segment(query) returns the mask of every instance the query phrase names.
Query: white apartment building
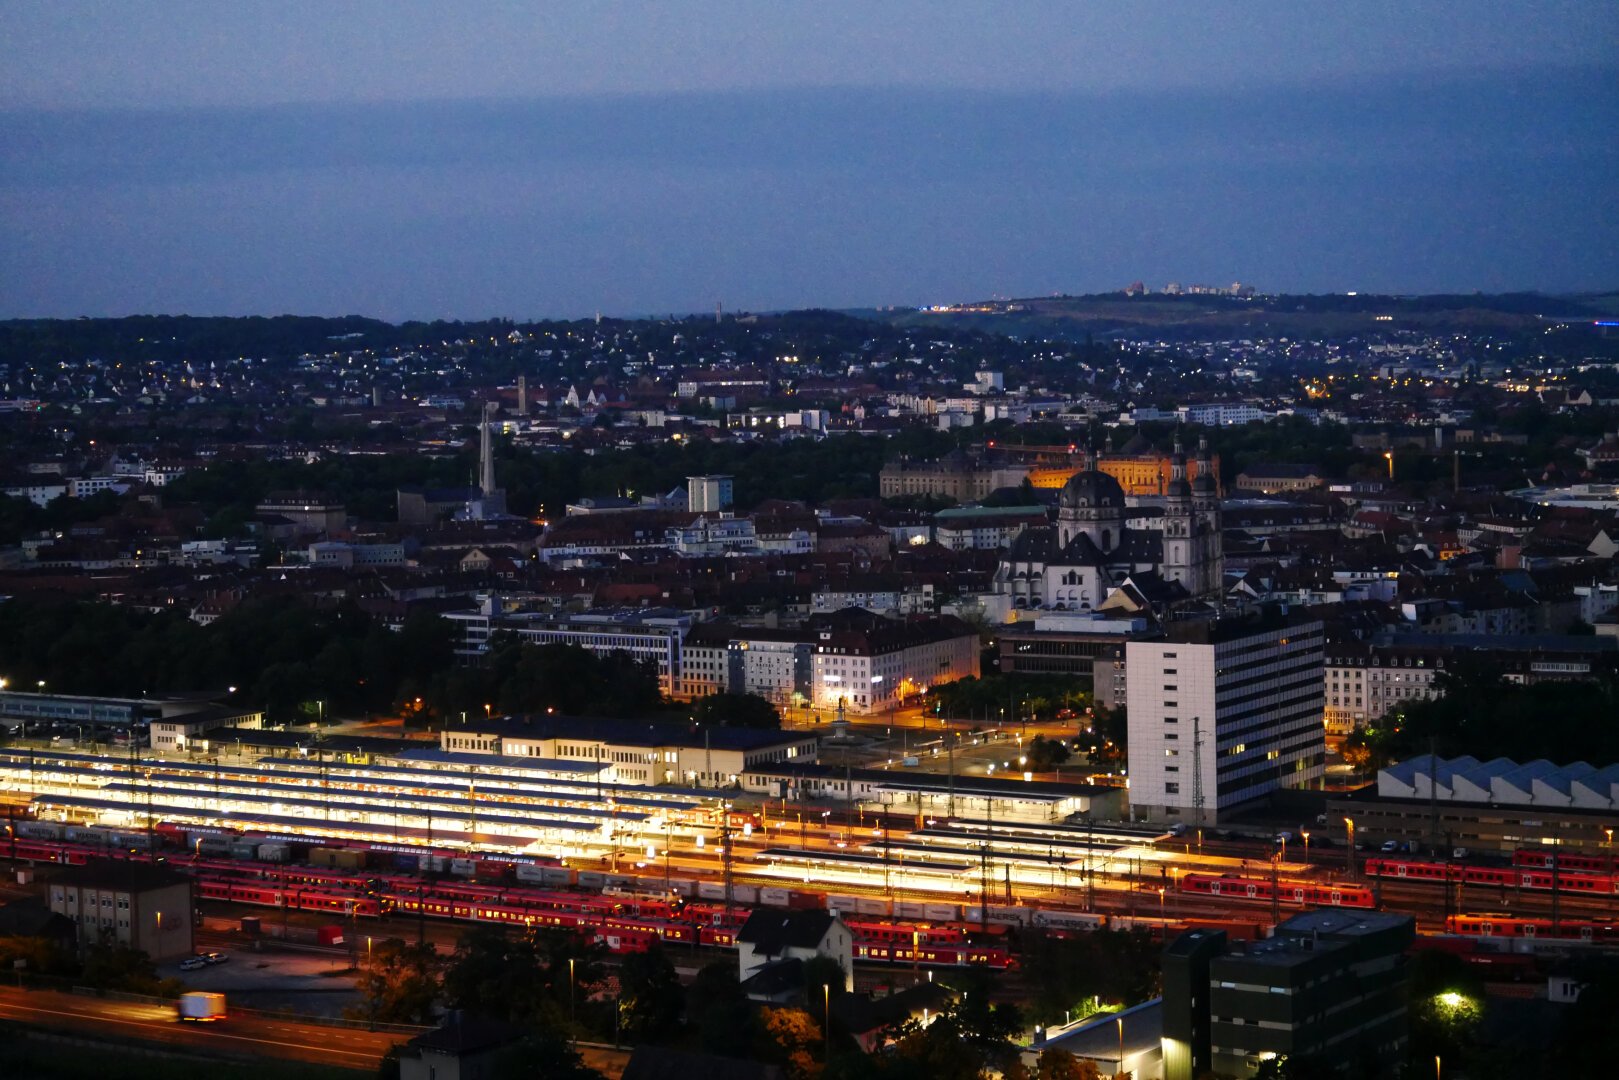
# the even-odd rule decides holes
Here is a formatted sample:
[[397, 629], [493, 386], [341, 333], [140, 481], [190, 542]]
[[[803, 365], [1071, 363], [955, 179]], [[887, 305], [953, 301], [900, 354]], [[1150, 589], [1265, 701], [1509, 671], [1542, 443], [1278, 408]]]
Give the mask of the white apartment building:
[[750, 518], [739, 518], [729, 513], [699, 516], [687, 525], [671, 528], [667, 534], [668, 545], [681, 557], [708, 557], [741, 554], [757, 554], [760, 546], [753, 522]]
[[841, 704], [847, 712], [859, 715], [876, 713], [898, 706], [932, 686], [979, 674], [980, 641], [976, 631], [952, 616], [895, 621], [873, 618], [858, 625], [847, 621], [842, 628], [819, 630], [814, 652], [810, 700], [819, 709], [836, 709]]
[[1436, 652], [1378, 649], [1359, 643], [1332, 645], [1325, 659], [1325, 728], [1329, 733], [1343, 734], [1376, 721], [1395, 708], [1408, 702], [1434, 699], [1444, 695], [1438, 681], [1445, 668], [1445, 658]]
[[713, 639], [695, 633], [687, 639], [682, 648], [680, 688], [676, 696], [690, 700], [730, 691], [729, 657], [729, 640]]
[[1208, 426], [1233, 426], [1271, 419], [1269, 415], [1252, 403], [1220, 403], [1184, 406], [1176, 410], [1181, 420], [1186, 423]]
[[760, 696], [783, 710], [808, 699], [811, 689], [813, 635], [798, 631], [742, 630], [721, 625], [705, 625], [694, 628], [682, 647], [680, 697], [693, 700], [715, 693], [745, 693]]
[[1132, 814], [1155, 821], [1180, 820], [1201, 824], [1216, 822], [1230, 810], [1264, 797], [1279, 788], [1300, 788], [1319, 782], [1324, 773], [1323, 690], [1323, 627], [1319, 621], [1289, 625], [1272, 611], [1253, 617], [1171, 626], [1168, 640], [1130, 642], [1125, 646], [1129, 735], [1128, 763]]

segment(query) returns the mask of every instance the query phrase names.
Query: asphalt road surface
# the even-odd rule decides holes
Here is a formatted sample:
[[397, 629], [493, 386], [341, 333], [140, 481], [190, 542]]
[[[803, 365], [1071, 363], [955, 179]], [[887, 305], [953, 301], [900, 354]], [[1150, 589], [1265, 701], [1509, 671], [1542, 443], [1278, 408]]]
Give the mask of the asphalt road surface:
[[180, 1046], [205, 1054], [242, 1058], [277, 1058], [370, 1071], [375, 1070], [386, 1051], [404, 1036], [250, 1016], [236, 1011], [219, 1023], [199, 1024], [177, 1022], [174, 1007], [113, 1001], [49, 991], [20, 991], [15, 988], [0, 988], [0, 1018], [22, 1021], [41, 1029], [92, 1036], [112, 1041], [131, 1040]]

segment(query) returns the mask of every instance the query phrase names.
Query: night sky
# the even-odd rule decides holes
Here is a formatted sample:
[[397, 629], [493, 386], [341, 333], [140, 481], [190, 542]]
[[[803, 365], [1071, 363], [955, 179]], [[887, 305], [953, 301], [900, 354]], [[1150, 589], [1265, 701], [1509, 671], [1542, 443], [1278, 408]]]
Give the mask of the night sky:
[[1465, 291], [1614, 289], [1619, 269], [1619, 3], [1124, 3], [648, 3], [644, 4], [156, 3], [0, 4], [0, 317], [133, 314], [355, 313], [388, 318], [625, 315], [711, 310], [924, 303], [1180, 283], [1251, 283], [1266, 291]]

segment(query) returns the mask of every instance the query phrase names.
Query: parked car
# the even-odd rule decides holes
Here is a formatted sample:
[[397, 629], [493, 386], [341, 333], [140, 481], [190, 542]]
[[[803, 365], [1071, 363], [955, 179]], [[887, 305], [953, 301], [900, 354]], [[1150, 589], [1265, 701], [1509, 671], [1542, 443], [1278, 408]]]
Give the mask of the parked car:
[[1380, 846], [1380, 851], [1385, 854], [1398, 852], [1400, 847], [1399, 841], [1393, 840], [1387, 840]]
[[180, 970], [185, 971], [191, 971], [201, 969], [207, 965], [207, 961], [202, 956], [192, 956], [182, 961], [179, 965]]
[[1461, 860], [1469, 858], [1470, 854], [1470, 850], [1465, 847], [1455, 847], [1452, 852], [1452, 858], [1456, 860]]
[[202, 955], [202, 959], [208, 964], [212, 965], [219, 964], [226, 962], [229, 958], [228, 954], [216, 951], [212, 951]]

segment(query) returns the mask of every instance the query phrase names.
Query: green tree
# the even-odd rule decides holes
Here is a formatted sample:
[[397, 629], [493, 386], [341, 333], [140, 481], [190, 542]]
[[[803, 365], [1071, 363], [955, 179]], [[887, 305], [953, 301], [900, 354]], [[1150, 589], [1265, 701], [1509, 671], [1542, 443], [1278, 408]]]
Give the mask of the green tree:
[[689, 1022], [696, 1027], [700, 1044], [707, 1051], [717, 1053], [733, 1052], [737, 1046], [752, 1046], [758, 1040], [757, 1015], [740, 986], [735, 961], [723, 960], [708, 964], [699, 970], [687, 992], [686, 1014]]
[[533, 1022], [541, 1016], [545, 965], [538, 936], [531, 934], [514, 935], [495, 925], [477, 925], [463, 933], [443, 975], [443, 990], [446, 1001], [451, 1007], [520, 1023]]
[[107, 931], [100, 939], [85, 948], [80, 978], [89, 986], [130, 993], [171, 997], [179, 992], [178, 980], [160, 978], [148, 954], [117, 940]]
[[491, 1080], [530, 1080], [540, 1077], [550, 1080], [603, 1080], [603, 1074], [587, 1066], [579, 1052], [563, 1037], [553, 1032], [539, 1031], [530, 1034], [516, 1044], [503, 1048], [495, 1054], [485, 1075]]
[[1101, 1080], [1101, 1072], [1095, 1063], [1089, 1059], [1081, 1059], [1069, 1052], [1060, 1048], [1052, 1048], [1041, 1052], [1036, 1074], [1037, 1080]]
[[817, 1059], [824, 1042], [821, 1027], [807, 1010], [793, 1007], [765, 1007], [760, 1010], [763, 1042], [760, 1048], [761, 1056], [785, 1066], [790, 1080], [814, 1080], [821, 1075], [821, 1064]]
[[438, 976], [439, 959], [432, 943], [408, 943], [398, 938], [388, 938], [369, 949], [355, 984], [364, 1004], [351, 1011], [354, 1018], [386, 1023], [426, 1024], [432, 1021], [440, 987]]
[[680, 1030], [685, 997], [673, 964], [661, 948], [655, 942], [648, 950], [627, 955], [619, 969], [620, 993], [617, 1005], [620, 1033], [625, 1040], [636, 1043], [666, 1041]]
[[1410, 1036], [1408, 1046], [1411, 1061], [1428, 1064], [1437, 1055], [1448, 1061], [1461, 1062], [1474, 1046], [1479, 1030], [1485, 988], [1476, 968], [1454, 954], [1425, 949], [1413, 955], [1408, 968]]
[[717, 693], [698, 699], [691, 707], [692, 716], [700, 723], [709, 726], [766, 729], [780, 729], [781, 716], [776, 706], [758, 695], [743, 693]]
[[1045, 771], [1065, 763], [1070, 759], [1071, 754], [1066, 744], [1060, 739], [1048, 739], [1037, 735], [1027, 746], [1026, 754], [1030, 768], [1036, 771]]

